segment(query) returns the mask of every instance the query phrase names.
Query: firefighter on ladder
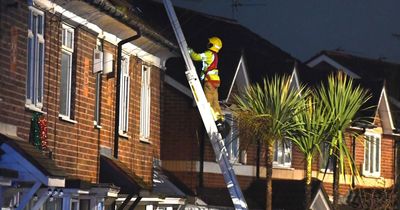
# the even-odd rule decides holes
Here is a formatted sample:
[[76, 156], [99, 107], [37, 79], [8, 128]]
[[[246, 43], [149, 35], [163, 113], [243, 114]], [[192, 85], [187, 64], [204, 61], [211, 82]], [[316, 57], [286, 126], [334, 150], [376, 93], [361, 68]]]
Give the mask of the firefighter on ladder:
[[211, 37], [207, 46], [208, 50], [207, 50], [202, 53], [195, 53], [190, 47], [188, 50], [192, 60], [197, 61], [202, 61], [203, 66], [200, 75], [200, 80], [204, 82], [203, 89], [208, 102], [209, 102], [212, 109], [212, 113], [218, 129], [219, 133], [221, 133], [222, 137], [225, 138], [230, 129], [228, 123], [226, 123], [219, 104], [218, 95], [218, 88], [220, 85], [220, 78], [218, 74], [218, 67], [217, 69], [218, 61], [218, 54], [217, 54], [222, 47], [222, 41], [217, 37]]

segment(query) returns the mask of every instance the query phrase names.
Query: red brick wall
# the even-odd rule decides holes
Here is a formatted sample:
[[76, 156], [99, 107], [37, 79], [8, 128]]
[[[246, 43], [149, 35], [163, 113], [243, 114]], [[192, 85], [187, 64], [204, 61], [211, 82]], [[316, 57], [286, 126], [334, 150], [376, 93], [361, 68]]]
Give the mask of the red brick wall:
[[[103, 146], [113, 149], [114, 138], [115, 83], [116, 67], [114, 64], [114, 75], [102, 75], [101, 123], [102, 129], [94, 128], [95, 88], [96, 76], [92, 73], [93, 57], [93, 50], [95, 46], [97, 36], [79, 26], [75, 28], [75, 50], [76, 60], [73, 64], [73, 70], [76, 74], [73, 78], [73, 90], [75, 97], [72, 103], [74, 107], [74, 119], [77, 123], [67, 122], [58, 118], [59, 108], [59, 95], [61, 60], [61, 22], [57, 15], [45, 13], [45, 44], [44, 91], [43, 111], [48, 122], [48, 135], [49, 149], [53, 152], [53, 156], [59, 166], [66, 170], [69, 175], [93, 182], [98, 182], [99, 158], [99, 147]], [[18, 126], [18, 135], [27, 141], [29, 136], [30, 122], [32, 111], [25, 108], [25, 93], [27, 65], [26, 61], [28, 9], [24, 1], [20, 0], [20, 7], [4, 9], [3, 1], [0, 23], [0, 122]], [[161, 113], [160, 96], [162, 85], [160, 81], [163, 72], [155, 66], [151, 66], [151, 128], [150, 143], [139, 142], [140, 90], [142, 61], [136, 57], [131, 56], [130, 61], [131, 86], [130, 99], [129, 127], [128, 138], [120, 138], [119, 153], [119, 159], [138, 175], [144, 178], [146, 182], [150, 183], [152, 178], [152, 166], [153, 158], [160, 158], [160, 117]], [[105, 41], [104, 50], [114, 54], [114, 62], [117, 56], [117, 47]], [[18, 57], [16, 65], [10, 65], [14, 55]], [[12, 48], [11, 44], [16, 44], [16, 48]]]
[[161, 160], [199, 160], [200, 141], [203, 141], [204, 130], [202, 121], [201, 120], [197, 108], [193, 106], [193, 100], [169, 85], [165, 83], [164, 91], [162, 95], [163, 99], [162, 135], [161, 148]]
[[25, 111], [25, 86], [26, 76], [27, 34], [28, 10], [27, 8], [26, 1], [21, 0], [16, 2], [21, 6], [15, 7], [6, 7], [5, 2], [1, 2], [0, 21], [0, 121], [2, 122], [19, 126], [18, 134], [24, 138], [28, 137], [27, 133], [30, 125], [30, 113]]

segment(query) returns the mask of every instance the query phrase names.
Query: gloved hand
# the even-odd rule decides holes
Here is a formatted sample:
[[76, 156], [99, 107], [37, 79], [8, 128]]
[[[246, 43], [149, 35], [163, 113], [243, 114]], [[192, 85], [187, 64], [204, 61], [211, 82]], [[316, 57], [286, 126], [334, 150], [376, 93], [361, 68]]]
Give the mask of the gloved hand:
[[200, 80], [204, 80], [205, 76], [204, 72], [202, 71], [201, 70], [200, 76]]

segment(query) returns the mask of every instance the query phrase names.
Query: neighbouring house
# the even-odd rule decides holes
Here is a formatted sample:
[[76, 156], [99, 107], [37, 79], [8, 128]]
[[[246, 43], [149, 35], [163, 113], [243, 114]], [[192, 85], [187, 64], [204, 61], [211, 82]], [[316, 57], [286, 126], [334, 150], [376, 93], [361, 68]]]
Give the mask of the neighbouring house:
[[[165, 85], [163, 95], [163, 108], [161, 150], [162, 168], [170, 173], [191, 190], [191, 193], [206, 203], [209, 208], [233, 208], [230, 200], [219, 168], [215, 160], [215, 155], [204, 131], [202, 122], [193, 101], [192, 95], [184, 75], [185, 65], [181, 58], [170, 58], [166, 64]], [[223, 49], [219, 52], [220, 58], [219, 68], [222, 81], [220, 92], [220, 100], [228, 119], [231, 115], [229, 110], [232, 100], [232, 95], [239, 94], [247, 85], [261, 82], [263, 78], [277, 74], [291, 74], [294, 87], [302, 83], [312, 85], [326, 79], [329, 73], [341, 69], [336, 66], [329, 71], [319, 71], [306, 67], [291, 56], [232, 20], [208, 15], [184, 9], [177, 8], [177, 14], [189, 45], [197, 51], [204, 50], [209, 36], [219, 36], [223, 42]], [[358, 116], [369, 120], [367, 124], [356, 124], [350, 129], [363, 134], [359, 139], [347, 139], [361, 176], [359, 177], [347, 176], [346, 180], [341, 180], [341, 193], [343, 204], [345, 199], [351, 197], [351, 187], [362, 188], [391, 188], [395, 182], [395, 147], [397, 133], [393, 131], [396, 127], [396, 118], [393, 113], [396, 100], [388, 94], [392, 89], [391, 85], [375, 78], [364, 78], [355, 82], [370, 90], [373, 96], [367, 105], [375, 108], [360, 112]], [[240, 142], [247, 142], [237, 138], [237, 131], [232, 120], [232, 132], [225, 142], [228, 154], [249, 206], [253, 209], [264, 208], [263, 196], [252, 194], [253, 190], [251, 186], [257, 185], [263, 187], [259, 181], [265, 177], [265, 153], [260, 144], [246, 145]], [[273, 175], [274, 183], [283, 182], [290, 186], [292, 182], [304, 180], [304, 163], [302, 154], [297, 150], [295, 146], [277, 141], [275, 148]], [[311, 208], [322, 209], [331, 209], [327, 197], [332, 195], [332, 175], [329, 171], [324, 177], [327, 159], [325, 154], [313, 163], [313, 177], [320, 181], [324, 194], [314, 194], [312, 205], [317, 205]], [[164, 26], [164, 33], [168, 38], [173, 36], [167, 17], [153, 15], [147, 12], [142, 16], [151, 15], [150, 22]], [[140, 7], [143, 11], [152, 11], [156, 14], [161, 14], [163, 9], [161, 4], [147, 2], [142, 4], [147, 6]], [[285, 208], [279, 200], [273, 199], [274, 208]], [[276, 186], [273, 193], [277, 194], [280, 188]], [[364, 142], [364, 137], [369, 140]], [[384, 156], [386, 161], [381, 161]]]
[[[170, 208], [186, 202], [186, 195], [174, 187], [157, 167], [160, 157], [161, 119], [162, 104], [161, 99], [166, 58], [177, 56], [176, 45], [151, 28], [143, 24], [135, 11], [128, 10], [126, 5], [113, 2], [89, 0], [84, 1], [14, 0], [4, 0], [0, 5], [0, 209], [9, 209], [74, 210], [81, 209], [100, 210], [121, 208], [150, 209], [155, 208], [159, 205]], [[156, 181], [169, 184], [152, 186]], [[171, 200], [166, 200], [170, 194], [175, 197]]]
[[[265, 151], [256, 141], [253, 145], [241, 144], [229, 107], [232, 105], [233, 95], [238, 93], [251, 83], [262, 82], [264, 77], [280, 74], [293, 75], [293, 85], [298, 86], [299, 82], [296, 69], [309, 69], [290, 55], [231, 19], [208, 15], [181, 8], [176, 8], [177, 15], [189, 46], [199, 52], [205, 50], [209, 37], [214, 36], [221, 38], [223, 47], [219, 54], [219, 71], [221, 77], [220, 100], [225, 113], [232, 126], [232, 131], [225, 141], [229, 157], [247, 201], [251, 209], [264, 209], [265, 199], [259, 192], [265, 191], [265, 187], [262, 183], [265, 178]], [[166, 72], [162, 94], [163, 102], [161, 140], [161, 168], [168, 173], [168, 177], [181, 189], [185, 188], [186, 194], [192, 195], [198, 208], [219, 209], [232, 209], [233, 205], [228, 193], [218, 165], [215, 161], [215, 155], [207, 136], [185, 76], [185, 65], [181, 57], [167, 59]], [[292, 158], [292, 149], [278, 143], [274, 163], [274, 185], [293, 186], [300, 193], [298, 202], [294, 205], [303, 205], [301, 200], [304, 196], [301, 186], [303, 175], [304, 163], [300, 154], [294, 153]], [[162, 4], [150, 1], [136, 1], [142, 12], [142, 16], [150, 25], [161, 26], [164, 36], [174, 38], [173, 32]], [[322, 184], [316, 184], [313, 193], [314, 209], [321, 205], [329, 210], [329, 201]], [[284, 203], [277, 196], [274, 200], [274, 208], [285, 208]], [[276, 194], [280, 187], [276, 187]], [[200, 69], [198, 62], [196, 66]]]
[[[384, 200], [393, 206], [394, 187], [397, 181], [398, 171], [398, 165], [397, 161], [398, 156], [399, 122], [399, 91], [396, 81], [400, 76], [400, 64], [391, 63], [380, 60], [361, 57], [338, 51], [323, 51], [313, 57], [306, 63], [309, 67], [313, 68], [312, 72], [304, 72], [308, 77], [325, 75], [331, 72], [342, 71], [354, 79], [362, 87], [370, 91], [372, 97], [365, 107], [372, 107], [371, 109], [365, 110], [360, 112], [359, 117], [363, 117], [368, 121], [370, 125], [360, 124], [354, 124], [351, 130], [360, 132], [361, 136], [359, 140], [348, 139], [348, 143], [361, 176], [356, 179], [352, 177], [347, 180], [341, 180], [340, 193], [343, 198], [342, 203], [357, 204], [359, 208], [366, 205], [372, 206], [368, 202], [371, 198], [371, 192], [376, 191], [375, 196], [378, 194], [387, 196]], [[326, 191], [331, 192], [332, 188], [325, 184]], [[325, 182], [332, 182], [331, 177], [327, 176]], [[351, 184], [356, 190], [354, 191], [350, 189]], [[383, 205], [382, 202], [377, 205]]]

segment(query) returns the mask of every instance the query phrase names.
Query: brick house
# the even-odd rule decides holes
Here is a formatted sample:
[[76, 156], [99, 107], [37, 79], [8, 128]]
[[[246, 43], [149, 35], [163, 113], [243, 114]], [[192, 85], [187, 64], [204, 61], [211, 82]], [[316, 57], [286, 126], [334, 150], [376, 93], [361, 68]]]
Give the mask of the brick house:
[[[358, 169], [361, 175], [360, 181], [355, 183], [355, 188], [380, 189], [393, 189], [397, 181], [398, 172], [397, 155], [399, 132], [398, 126], [399, 119], [399, 91], [396, 82], [399, 77], [400, 65], [395, 63], [387, 62], [380, 60], [361, 57], [338, 51], [322, 51], [308, 60], [307, 65], [313, 69], [313, 74], [323, 74], [340, 70], [344, 72], [356, 81], [360, 81], [360, 85], [370, 91], [373, 95], [368, 105], [376, 108], [361, 112], [363, 117], [367, 117], [374, 128], [369, 129], [362, 126], [355, 125], [352, 129], [357, 129], [362, 133], [364, 138], [369, 141], [364, 140], [349, 142], [349, 146], [351, 145]], [[342, 183], [340, 194], [344, 196], [349, 192], [349, 184]], [[393, 200], [393, 198], [387, 197], [386, 200]]]
[[154, 163], [160, 159], [161, 103], [162, 80], [164, 73], [164, 62], [169, 57], [174, 56], [175, 45], [141, 22], [134, 11], [125, 12], [126, 5], [114, 5], [106, 1], [89, 1], [7, 0], [0, 3], [0, 140], [0, 207], [7, 209], [87, 209], [96, 210], [120, 208], [126, 207], [142, 209], [165, 201], [151, 191], [153, 182]]
[[[168, 59], [163, 98], [168, 98], [164, 101], [163, 124], [161, 146], [162, 167], [172, 173], [175, 178], [191, 189], [193, 195], [197, 196], [210, 206], [217, 206], [222, 209], [232, 206], [219, 168], [215, 161], [215, 155], [203, 129], [202, 123], [183, 74], [185, 70], [183, 61], [177, 58]], [[182, 27], [189, 45], [198, 51], [205, 50], [207, 38], [214, 35], [219, 37], [223, 40], [224, 46], [220, 53], [219, 69], [222, 80], [219, 97], [226, 114], [230, 116], [229, 107], [234, 93], [238, 93], [246, 86], [260, 81], [263, 77], [275, 74], [292, 74], [293, 84], [314, 82], [327, 78], [330, 72], [338, 70], [334, 65], [329, 71], [322, 71], [312, 70], [299, 63], [294, 71], [296, 59], [234, 22], [221, 18], [185, 10], [177, 9], [178, 17], [183, 23]], [[347, 176], [345, 180], [341, 178], [340, 194], [344, 204], [351, 193], [351, 187], [368, 189], [390, 189], [395, 184], [395, 163], [396, 157], [395, 146], [397, 137], [393, 103], [393, 99], [390, 95], [391, 86], [383, 81], [370, 78], [363, 78], [355, 82], [370, 90], [373, 96], [367, 105], [376, 107], [367, 111], [360, 112], [360, 117], [368, 118], [370, 124], [364, 125], [360, 124], [352, 126], [351, 130], [363, 134], [359, 139], [351, 139], [348, 135], [347, 140], [361, 176], [357, 177]], [[231, 136], [226, 139], [226, 146], [238, 179], [250, 208], [263, 208], [265, 202], [264, 189], [261, 184], [266, 173], [264, 151], [260, 144], [244, 145], [239, 142], [249, 142], [235, 137], [237, 131], [233, 128]], [[302, 195], [280, 193], [278, 188], [296, 186], [295, 182], [304, 179], [304, 162], [302, 154], [297, 150], [295, 146], [277, 141], [275, 148], [273, 175], [274, 182], [273, 203], [274, 208], [296, 208], [304, 204], [300, 201]], [[328, 168], [328, 172], [324, 177], [324, 171], [326, 164], [326, 155], [314, 160], [313, 175], [317, 183], [322, 182], [320, 189], [324, 192], [322, 198], [332, 194], [332, 174]], [[283, 200], [300, 200], [291, 204]], [[322, 205], [329, 210], [329, 202]], [[320, 204], [327, 201], [321, 198]], [[185, 148], [178, 151], [177, 148]]]
[[[226, 189], [226, 185], [218, 165], [215, 161], [215, 155], [206, 134], [191, 92], [187, 84], [185, 76], [185, 64], [181, 58], [170, 58], [166, 64], [166, 72], [163, 96], [163, 107], [161, 149], [162, 168], [170, 173], [170, 177], [176, 180], [177, 185], [188, 190], [187, 194], [195, 196], [198, 205], [206, 205], [206, 208], [231, 209], [233, 204]], [[189, 46], [199, 53], [205, 49], [208, 37], [217, 36], [223, 41], [223, 47], [219, 54], [219, 73], [221, 77], [221, 86], [219, 90], [219, 97], [227, 118], [233, 120], [229, 107], [232, 103], [232, 96], [240, 91], [249, 84], [262, 81], [263, 77], [272, 75], [276, 73], [293, 75], [293, 84], [297, 85], [299, 81], [295, 67], [299, 69], [309, 69], [294, 58], [277, 47], [232, 20], [217, 17], [179, 8], [175, 8]], [[231, 121], [232, 132], [225, 141], [230, 159], [250, 209], [263, 209], [265, 204], [265, 191], [263, 181], [265, 174], [265, 161], [263, 148], [255, 142], [253, 145], [241, 144], [235, 128], [235, 122]], [[273, 172], [275, 189], [282, 187], [300, 192], [301, 196], [295, 193], [286, 195], [282, 192], [274, 191], [276, 195], [275, 206], [285, 208], [289, 205], [294, 206], [302, 205], [304, 193], [301, 188], [304, 166], [303, 158], [299, 153], [293, 152], [294, 157], [290, 156], [290, 160], [283, 160], [281, 153], [289, 150], [281, 145], [281, 150], [277, 150], [276, 167]], [[322, 202], [326, 201], [327, 195], [321, 183], [316, 180], [313, 185], [314, 198]], [[163, 9], [156, 10], [158, 4], [153, 4], [152, 8], [154, 13], [159, 13]], [[152, 20], [165, 23], [166, 17], [160, 17], [160, 20]], [[289, 199], [297, 202], [288, 203], [284, 201]]]

